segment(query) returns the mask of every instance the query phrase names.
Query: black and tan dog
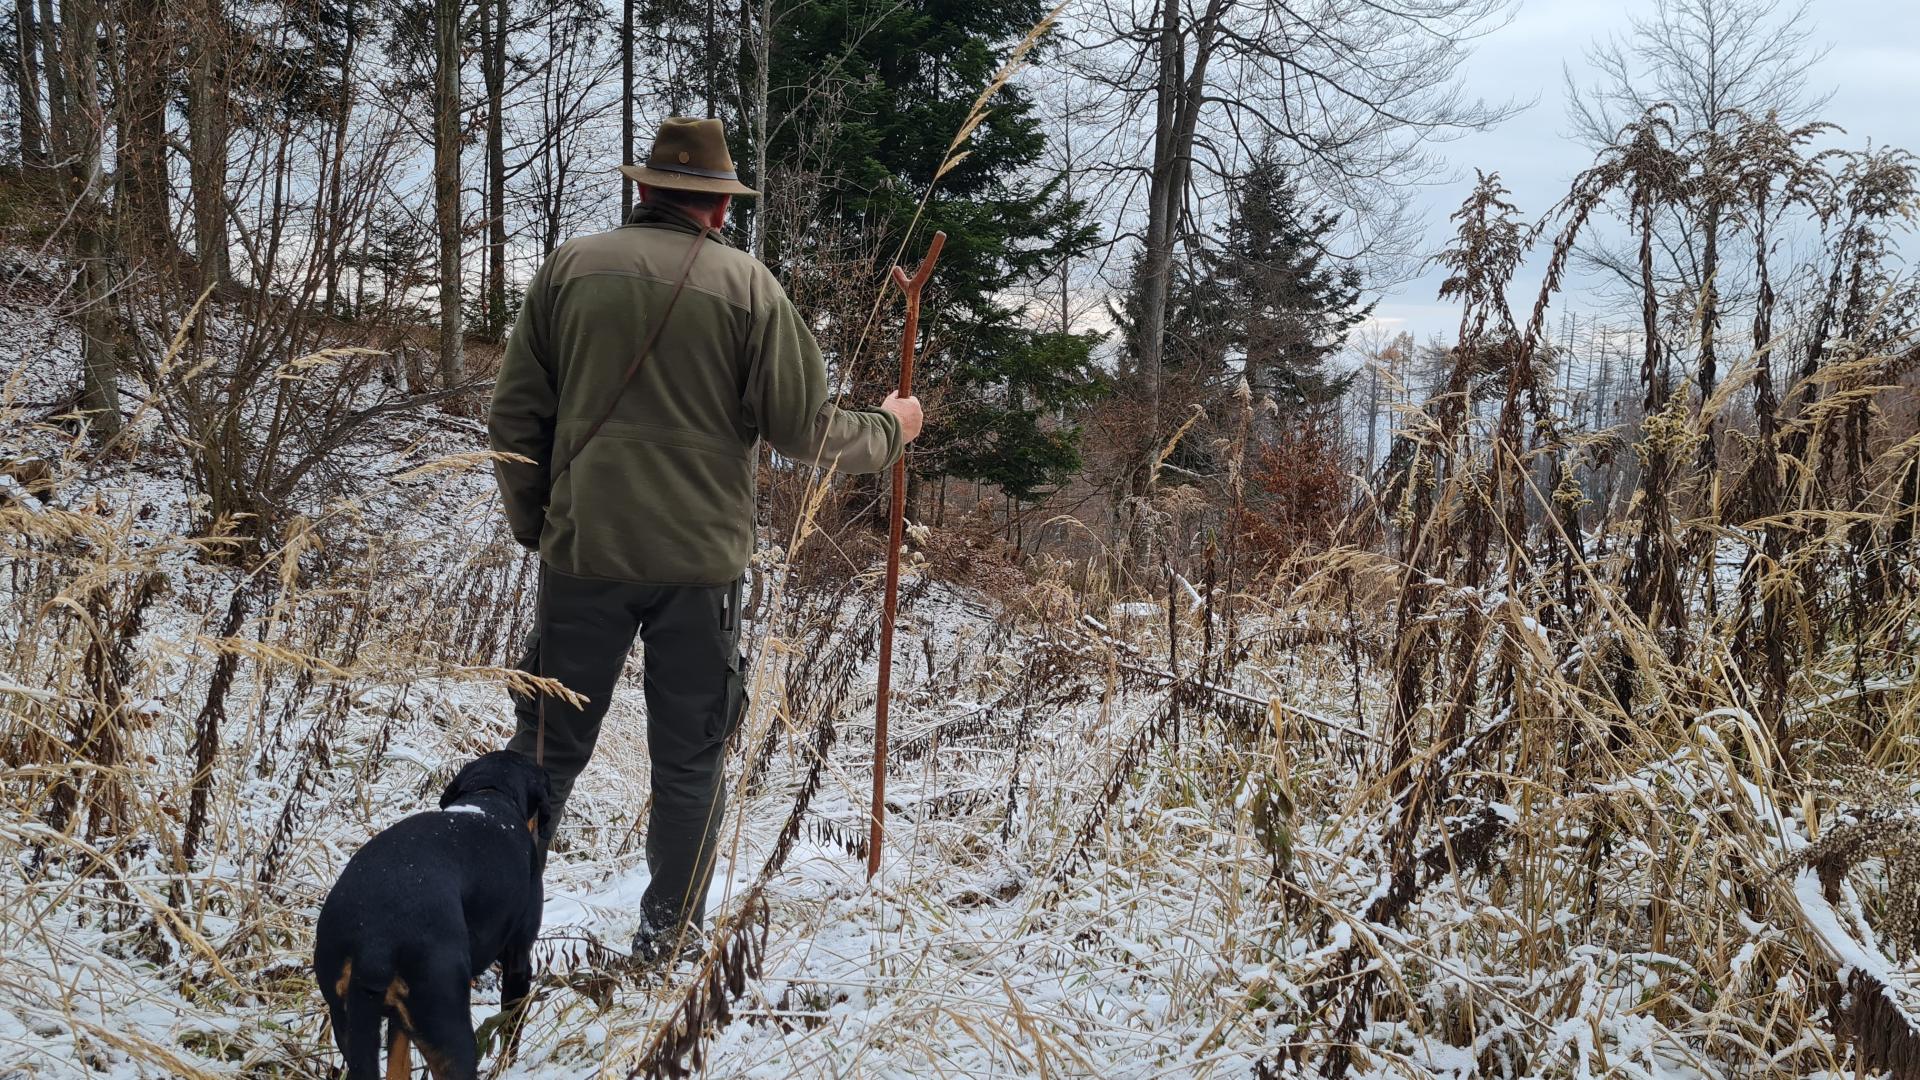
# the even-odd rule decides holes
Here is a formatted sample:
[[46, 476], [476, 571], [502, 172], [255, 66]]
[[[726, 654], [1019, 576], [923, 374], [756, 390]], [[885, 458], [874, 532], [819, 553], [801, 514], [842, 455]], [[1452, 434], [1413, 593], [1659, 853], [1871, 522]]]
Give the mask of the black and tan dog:
[[497, 961], [502, 965], [502, 1002], [508, 1008], [526, 999], [530, 988], [531, 952], [542, 917], [541, 860], [534, 837], [551, 817], [551, 802], [545, 772], [519, 753], [503, 751], [484, 755], [462, 768], [443, 792], [440, 811], [412, 815], [378, 834], [351, 858], [325, 902], [316, 928], [314, 968], [350, 1080], [378, 1080], [381, 1019], [387, 1020], [388, 1077], [407, 1077], [409, 1040], [419, 1048], [435, 1080], [469, 1080], [477, 1076], [477, 1051], [468, 998], [472, 980]]

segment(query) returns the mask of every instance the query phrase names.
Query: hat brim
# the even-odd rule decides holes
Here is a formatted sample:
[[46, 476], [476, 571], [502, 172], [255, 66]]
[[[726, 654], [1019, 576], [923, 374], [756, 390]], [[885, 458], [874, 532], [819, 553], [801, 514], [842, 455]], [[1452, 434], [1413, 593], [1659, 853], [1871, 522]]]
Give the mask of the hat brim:
[[620, 165], [620, 172], [629, 179], [652, 188], [753, 197], [760, 193], [735, 180], [701, 176], [634, 165]]

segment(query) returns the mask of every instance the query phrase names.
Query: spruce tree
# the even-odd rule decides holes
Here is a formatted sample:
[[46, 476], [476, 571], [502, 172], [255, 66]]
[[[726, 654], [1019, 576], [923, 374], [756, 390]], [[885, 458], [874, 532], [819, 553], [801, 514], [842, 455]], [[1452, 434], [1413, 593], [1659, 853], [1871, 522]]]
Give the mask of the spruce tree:
[[[1209, 400], [1231, 390], [1231, 380], [1238, 374], [1230, 360], [1241, 339], [1234, 298], [1219, 271], [1219, 258], [1202, 257], [1189, 266], [1177, 267], [1169, 289], [1163, 328], [1162, 365], [1164, 376], [1186, 388], [1173, 394]], [[1135, 257], [1130, 286], [1118, 305], [1109, 304], [1109, 315], [1120, 329], [1123, 361], [1129, 374], [1135, 374], [1146, 343], [1143, 321], [1144, 259]]]
[[1223, 250], [1206, 255], [1228, 295], [1228, 320], [1237, 346], [1244, 352], [1247, 376], [1256, 396], [1272, 398], [1280, 422], [1323, 408], [1343, 394], [1351, 377], [1330, 372], [1326, 363], [1341, 350], [1351, 330], [1368, 316], [1373, 305], [1361, 305], [1362, 286], [1358, 270], [1333, 259], [1327, 246], [1340, 221], [1337, 214], [1305, 204], [1296, 182], [1274, 158], [1262, 157], [1243, 175], [1239, 206], [1229, 220]]
[[[1043, 276], [1096, 239], [1081, 204], [1063, 195], [1059, 180], [1033, 174], [1046, 144], [1028, 97], [1017, 87], [1001, 89], [970, 141], [967, 157], [935, 180], [949, 144], [1001, 62], [1006, 41], [1019, 39], [1045, 12], [1033, 0], [1008, 0], [886, 8], [835, 0], [801, 6], [783, 15], [773, 32], [770, 115], [781, 118], [769, 148], [772, 160], [821, 169], [819, 215], [837, 218], [866, 238], [877, 256], [870, 278], [877, 286], [925, 192], [933, 191], [904, 260], [911, 263], [935, 229], [949, 236], [927, 296], [933, 322], [919, 385], [942, 406], [930, 414], [927, 432], [915, 447], [914, 468], [922, 478], [943, 474], [994, 483], [1020, 499], [1061, 480], [1079, 465], [1072, 411], [1100, 392], [1102, 384], [1090, 356], [1097, 337], [1034, 328], [1006, 298], [1010, 289]], [[766, 252], [771, 263], [804, 256], [807, 237], [769, 235]], [[856, 373], [855, 399], [881, 394], [894, 376], [890, 366]], [[822, 71], [832, 71], [832, 91], [819, 92]]]
[[[1175, 266], [1160, 332], [1158, 380], [1162, 385], [1162, 398], [1183, 412], [1198, 403], [1210, 417], [1225, 416], [1241, 371], [1235, 358], [1241, 336], [1234, 297], [1218, 270], [1218, 258], [1202, 257]], [[1130, 383], [1121, 395], [1131, 401], [1145, 400], [1139, 389], [1147, 343], [1144, 314], [1146, 261], [1143, 253], [1134, 260], [1130, 286], [1117, 304], [1109, 302], [1109, 314], [1119, 329], [1121, 377]], [[1217, 475], [1221, 469], [1215, 438], [1182, 438], [1161, 463], [1187, 475]], [[1156, 444], [1156, 456], [1164, 448]]]
[[1005, 324], [982, 329], [973, 335], [956, 363], [947, 364], [942, 406], [924, 437], [920, 470], [922, 476], [947, 475], [995, 485], [1019, 502], [1032, 500], [1046, 487], [1061, 484], [1081, 467], [1080, 428], [1070, 417], [1105, 393], [1107, 386], [1091, 359], [1099, 335], [1038, 331]]

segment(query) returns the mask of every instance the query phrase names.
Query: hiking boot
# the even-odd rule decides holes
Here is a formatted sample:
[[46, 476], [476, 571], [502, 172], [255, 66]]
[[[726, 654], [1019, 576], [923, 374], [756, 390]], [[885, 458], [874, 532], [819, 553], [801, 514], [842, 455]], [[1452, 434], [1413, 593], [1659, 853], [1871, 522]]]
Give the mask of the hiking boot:
[[704, 953], [706, 944], [704, 936], [697, 928], [685, 924], [657, 927], [643, 913], [640, 925], [630, 941], [630, 962], [639, 968], [658, 968], [698, 960]]

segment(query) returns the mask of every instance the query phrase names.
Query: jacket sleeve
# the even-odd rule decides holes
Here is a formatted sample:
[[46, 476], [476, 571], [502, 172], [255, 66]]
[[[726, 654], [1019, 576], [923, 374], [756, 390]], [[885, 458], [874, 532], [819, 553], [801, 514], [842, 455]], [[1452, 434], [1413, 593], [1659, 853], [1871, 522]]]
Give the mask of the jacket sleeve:
[[756, 310], [748, 341], [748, 372], [744, 402], [746, 415], [777, 452], [792, 460], [849, 473], [876, 473], [891, 467], [904, 450], [898, 419], [882, 411], [843, 411], [827, 400], [827, 372], [816, 340], [788, 297], [769, 276], [768, 301]]
[[543, 265], [529, 284], [495, 384], [488, 420], [489, 442], [492, 451], [528, 458], [531, 463], [495, 459], [494, 471], [510, 529], [516, 541], [533, 551], [539, 548], [546, 512], [557, 408], [556, 382], [550, 336], [549, 266]]

